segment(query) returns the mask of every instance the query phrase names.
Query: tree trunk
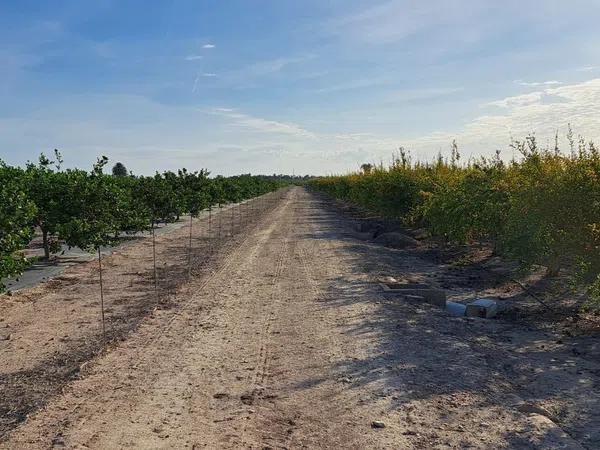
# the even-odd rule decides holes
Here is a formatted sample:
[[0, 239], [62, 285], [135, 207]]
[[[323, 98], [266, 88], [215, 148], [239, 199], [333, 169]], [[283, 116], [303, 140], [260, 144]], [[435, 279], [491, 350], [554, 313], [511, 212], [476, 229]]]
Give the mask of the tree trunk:
[[48, 237], [48, 231], [42, 228], [43, 246], [45, 259], [49, 259], [50, 257], [50, 251]]

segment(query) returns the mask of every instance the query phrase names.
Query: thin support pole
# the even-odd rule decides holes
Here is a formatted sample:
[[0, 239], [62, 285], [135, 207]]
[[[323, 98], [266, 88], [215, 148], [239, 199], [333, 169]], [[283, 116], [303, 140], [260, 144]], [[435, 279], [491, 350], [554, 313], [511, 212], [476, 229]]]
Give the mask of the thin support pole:
[[99, 271], [100, 293], [101, 315], [102, 331], [102, 335], [103, 341], [106, 341], [105, 317], [104, 310], [104, 306], [103, 283], [102, 270], [101, 255], [101, 251], [99, 246], [98, 249], [98, 255]]
[[152, 223], [152, 227], [151, 231], [152, 235], [153, 260], [153, 268], [154, 286], [155, 296], [157, 303], [158, 301], [158, 283], [157, 270], [156, 251], [155, 228], [155, 223], [153, 218]]
[[190, 212], [189, 236], [188, 258], [188, 283], [191, 279], [191, 269], [192, 249], [192, 240], [193, 220], [193, 216]]
[[219, 216], [218, 229], [218, 237], [219, 241], [221, 239], [222, 225], [222, 212], [223, 214], [220, 204], [219, 206], [219, 211], [218, 218]]
[[208, 241], [208, 248], [210, 253], [212, 254], [213, 248], [213, 242], [212, 221], [212, 205], [210, 205], [209, 208], [208, 231], [207, 229]]

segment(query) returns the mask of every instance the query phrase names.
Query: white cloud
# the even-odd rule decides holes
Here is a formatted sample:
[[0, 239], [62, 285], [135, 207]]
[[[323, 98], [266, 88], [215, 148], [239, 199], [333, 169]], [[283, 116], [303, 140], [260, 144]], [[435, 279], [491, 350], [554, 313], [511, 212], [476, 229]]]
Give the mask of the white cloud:
[[187, 61], [194, 61], [198, 60], [203, 59], [203, 56], [201, 55], [189, 55], [184, 59]]
[[262, 76], [274, 73], [279, 72], [291, 65], [304, 62], [314, 57], [314, 55], [304, 55], [306, 56], [276, 58], [271, 60], [261, 61], [250, 65], [241, 70], [247, 75], [258, 76]]
[[241, 113], [233, 109], [225, 108], [217, 108], [207, 111], [211, 114], [216, 115], [230, 119], [232, 125], [236, 127], [255, 131], [265, 133], [284, 135], [303, 138], [316, 138], [314, 134], [299, 126], [300, 125], [269, 120]]
[[[65, 97], [55, 104], [26, 116], [0, 119], [0, 135], [3, 148], [10, 149], [5, 158], [12, 163], [22, 163], [35, 157], [39, 149], [59, 148], [64, 151], [68, 164], [88, 168], [98, 155], [107, 152], [109, 157], [122, 161], [136, 173], [152, 174], [156, 169], [165, 170], [185, 166], [189, 168], [207, 167], [214, 173], [230, 174], [250, 171], [254, 172], [339, 173], [356, 169], [364, 162], [389, 162], [394, 150], [402, 145], [410, 149], [415, 159], [431, 160], [439, 150], [449, 149], [452, 139], [457, 139], [464, 157], [493, 154], [496, 149], [506, 149], [511, 135], [520, 138], [534, 131], [541, 144], [551, 142], [557, 128], [563, 135], [569, 122], [575, 130], [590, 139], [600, 139], [600, 78], [585, 82], [543, 89], [526, 98], [510, 97], [496, 101], [503, 106], [449, 130], [436, 129], [411, 137], [398, 132], [370, 129], [368, 119], [345, 126], [334, 121], [325, 131], [318, 117], [307, 118], [300, 123], [278, 121], [246, 114], [237, 109], [223, 107], [206, 110], [199, 110], [189, 106], [164, 105], [146, 98], [133, 96], [97, 96]], [[316, 124], [314, 129], [306, 125], [311, 122]]]
[[374, 77], [361, 79], [357, 79], [340, 83], [330, 86], [317, 89], [315, 92], [320, 93], [330, 93], [334, 92], [355, 90], [368, 88], [376, 86], [379, 86], [391, 83], [393, 80], [391, 77], [388, 76], [384, 77]]
[[461, 131], [431, 133], [405, 143], [423, 152], [437, 148], [447, 148], [452, 139], [457, 139], [461, 146], [470, 150], [473, 155], [490, 154], [497, 149], [506, 149], [511, 135], [521, 138], [530, 133], [535, 133], [541, 143], [550, 142], [558, 129], [565, 135], [568, 124], [572, 125], [573, 129], [588, 139], [597, 140], [600, 136], [600, 78], [580, 83], [553, 88], [548, 88], [542, 91], [515, 97], [511, 97], [491, 103], [503, 107], [505, 111], [503, 114], [479, 116], [465, 125]]
[[377, 132], [333, 133], [319, 133], [307, 130], [299, 125], [272, 121], [246, 115], [232, 109], [216, 109], [209, 112], [226, 118], [232, 122], [235, 128], [258, 131], [264, 137], [261, 145], [280, 146], [282, 162], [315, 173], [333, 173], [354, 170], [363, 162], [390, 162], [393, 151], [402, 145], [412, 150], [414, 158], [428, 161], [435, 156], [439, 150], [449, 149], [453, 139], [457, 140], [464, 157], [486, 155], [493, 155], [496, 149], [504, 150], [507, 157], [512, 156], [507, 151], [511, 136], [521, 138], [534, 131], [541, 145], [551, 142], [557, 129], [564, 135], [568, 124], [572, 125], [575, 131], [590, 139], [600, 138], [600, 87], [600, 78], [585, 82], [557, 87], [549, 87], [538, 92], [498, 100], [490, 104], [503, 108], [501, 113], [483, 115], [475, 118], [454, 130], [438, 130], [410, 138], [396, 134], [385, 135]]
[[207, 77], [217, 77], [217, 74], [213, 73], [203, 73], [202, 76]]
[[201, 47], [204, 49], [211, 49], [215, 48], [215, 45], [213, 44], [207, 43], [209, 44], [205, 44]]
[[539, 82], [526, 82], [522, 80], [515, 80], [514, 82], [522, 86], [531, 87], [540, 87], [540, 86], [544, 87], [560, 85], [562, 84], [562, 82], [554, 80]]
[[382, 2], [369, 2], [369, 6], [326, 22], [325, 27], [328, 32], [345, 38], [349, 37], [373, 44], [385, 44], [398, 42], [416, 33], [448, 23], [462, 24], [469, 23], [469, 27], [460, 27], [461, 38], [470, 36], [477, 22], [471, 19], [486, 9], [482, 2], [466, 0], [451, 2], [444, 0], [432, 0], [425, 2], [409, 2], [401, 0], [390, 0]]
[[510, 108], [529, 105], [537, 103], [542, 99], [543, 92], [536, 92], [509, 97], [499, 100], [490, 102], [486, 105], [504, 108]]
[[443, 97], [463, 91], [465, 89], [461, 87], [450, 87], [446, 88], [428, 88], [412, 89], [398, 90], [387, 95], [389, 101], [396, 102], [404, 102], [422, 100], [428, 100]]
[[294, 71], [290, 70], [292, 66], [298, 65], [315, 57], [315, 55], [305, 55], [289, 57], [283, 57], [255, 62], [236, 69], [218, 74], [222, 84], [236, 89], [253, 88], [260, 86], [268, 79], [284, 75], [297, 77], [303, 72], [298, 68], [294, 67]]

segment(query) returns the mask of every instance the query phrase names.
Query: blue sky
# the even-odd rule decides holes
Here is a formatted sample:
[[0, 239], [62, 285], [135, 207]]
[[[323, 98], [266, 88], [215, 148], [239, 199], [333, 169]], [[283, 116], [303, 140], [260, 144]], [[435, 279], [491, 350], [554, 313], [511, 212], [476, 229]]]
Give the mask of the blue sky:
[[68, 166], [88, 167], [102, 153], [139, 174], [187, 166], [190, 170], [206, 167], [215, 173], [232, 174], [241, 172], [336, 173], [355, 169], [363, 162], [387, 161], [398, 146], [409, 147], [415, 158], [430, 159], [440, 151], [447, 153], [454, 138], [465, 155], [491, 155], [499, 148], [507, 152], [510, 136], [521, 137], [532, 131], [545, 143], [557, 129], [564, 134], [568, 123], [589, 139], [600, 138], [600, 1], [512, 0], [430, 0], [426, 2], [402, 0], [365, 0], [127, 1], [54, 1], [2, 0], [0, 6], [0, 158], [12, 164], [22, 164], [44, 151], [61, 148]]

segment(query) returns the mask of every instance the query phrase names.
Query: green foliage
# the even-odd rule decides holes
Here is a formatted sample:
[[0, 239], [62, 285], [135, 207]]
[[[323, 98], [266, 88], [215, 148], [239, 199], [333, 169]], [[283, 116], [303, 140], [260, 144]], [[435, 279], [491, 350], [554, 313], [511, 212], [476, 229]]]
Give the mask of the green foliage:
[[91, 250], [113, 243], [121, 232], [133, 233], [149, 229], [154, 221], [174, 221], [182, 214], [187, 213], [196, 216], [205, 208], [218, 203], [235, 202], [269, 192], [290, 182], [278, 176], [269, 177], [245, 175], [227, 178], [223, 177], [209, 178], [209, 172], [204, 169], [197, 172], [188, 172], [185, 168], [176, 172], [166, 172], [150, 177], [123, 176], [122, 170], [113, 170], [112, 176], [102, 173], [108, 162], [106, 157], [99, 158], [91, 172], [75, 169], [61, 170], [62, 157], [56, 149], [53, 161], [42, 154], [37, 163], [29, 163], [25, 170], [7, 166], [0, 161], [0, 279], [19, 273], [27, 266], [28, 260], [19, 252], [30, 242], [35, 226], [42, 231], [46, 256], [60, 248], [60, 243]]
[[55, 161], [49, 159], [42, 153], [37, 164], [29, 163], [26, 169], [24, 183], [27, 196], [36, 204], [36, 211], [33, 224], [41, 229], [43, 240], [43, 245], [46, 259], [50, 254], [59, 250], [59, 246], [55, 238], [59, 226], [66, 221], [69, 215], [68, 206], [63, 199], [66, 194], [67, 180], [64, 173], [60, 172], [60, 166], [62, 162], [62, 158], [59, 152], [55, 149]]
[[81, 171], [71, 171], [67, 173], [70, 178], [68, 198], [71, 216], [59, 228], [60, 235], [69, 246], [74, 246], [87, 250], [94, 250], [113, 242], [115, 233], [119, 228], [121, 217], [125, 212], [123, 208], [126, 203], [123, 198], [124, 192], [118, 185], [112, 177], [104, 175], [101, 171], [108, 161], [104, 156], [95, 165], [91, 174]]
[[112, 171], [112, 175], [118, 177], [126, 177], [128, 174], [127, 167], [126, 169], [125, 165], [120, 162], [118, 162], [113, 166]]
[[[23, 171], [19, 169], [8, 167], [0, 160], [0, 280], [6, 277], [18, 274], [28, 265], [26, 258], [18, 252], [28, 243], [32, 236], [33, 230], [32, 224], [36, 211], [35, 204], [27, 197], [23, 182]], [[0, 293], [5, 288], [0, 281]]]
[[182, 201], [175, 198], [176, 192], [173, 187], [164, 177], [157, 173], [154, 177], [140, 177], [135, 188], [134, 196], [140, 203], [144, 205], [150, 215], [151, 220], [154, 222], [161, 220], [165, 222], [170, 222], [174, 221], [178, 213], [176, 205]]
[[148, 230], [151, 224], [151, 215], [148, 207], [136, 195], [139, 183], [139, 179], [131, 176], [125, 177], [114, 177], [113, 181], [119, 189], [119, 195], [115, 200], [119, 202], [118, 208], [121, 213], [118, 218], [117, 228], [115, 230], [115, 236], [118, 232], [133, 233]]
[[497, 253], [516, 259], [526, 268], [535, 264], [547, 267], [549, 276], [555, 274], [562, 268], [567, 268], [574, 274], [576, 268], [582, 283], [589, 285], [591, 297], [600, 300], [600, 157], [593, 143], [586, 143], [581, 137], [576, 143], [571, 136], [572, 148], [569, 155], [561, 154], [557, 147], [540, 149], [534, 135], [522, 141], [514, 141], [512, 147], [522, 155], [521, 159], [505, 164], [497, 154], [494, 158], [471, 161], [465, 165], [459, 165], [460, 156], [457, 144], [453, 143], [451, 161], [446, 161], [440, 156], [431, 164], [412, 164], [404, 151], [389, 168], [378, 167], [345, 176], [325, 177], [311, 181], [312, 186], [331, 195], [360, 205], [380, 214], [398, 219], [407, 224], [426, 227], [435, 235], [444, 237], [447, 241], [462, 243], [483, 239], [492, 242]]
[[198, 216], [200, 211], [211, 205], [211, 196], [208, 188], [210, 181], [208, 178], [209, 172], [203, 169], [199, 172], [188, 172], [185, 168], [178, 171], [178, 176], [180, 180], [182, 203], [185, 211], [194, 216]]

